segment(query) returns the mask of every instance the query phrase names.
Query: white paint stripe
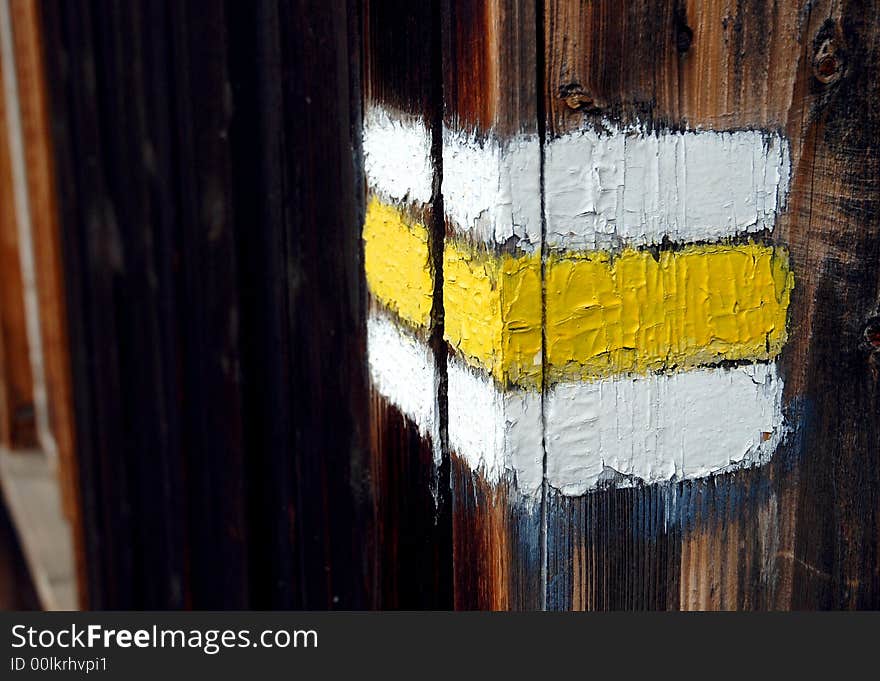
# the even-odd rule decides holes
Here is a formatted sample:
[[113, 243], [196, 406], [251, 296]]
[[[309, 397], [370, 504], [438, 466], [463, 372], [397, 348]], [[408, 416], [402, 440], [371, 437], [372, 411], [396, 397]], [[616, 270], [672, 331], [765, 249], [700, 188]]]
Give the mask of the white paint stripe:
[[390, 113], [379, 107], [374, 106], [367, 109], [364, 119], [363, 144], [365, 171], [368, 185], [379, 197], [388, 202], [426, 204], [430, 202], [432, 193], [433, 169], [431, 158], [431, 133], [423, 121], [417, 118], [396, 113]]
[[[590, 383], [559, 384], [550, 391], [545, 402], [547, 429], [548, 483], [568, 495], [580, 495], [599, 484], [604, 477], [615, 472], [651, 483], [676, 479], [699, 478], [734, 466], [767, 461], [783, 436], [782, 397], [783, 382], [773, 364], [756, 364], [735, 368], [709, 368], [673, 374], [636, 378], [621, 377]], [[771, 434], [765, 442], [762, 433]]]
[[434, 435], [436, 422], [435, 411], [436, 379], [434, 358], [430, 348], [381, 313], [370, 313], [367, 322], [368, 361], [373, 386], [377, 392], [396, 405], [401, 412], [415, 424], [423, 437]]
[[564, 136], [547, 144], [545, 161], [547, 242], [552, 249], [602, 249], [660, 244], [665, 237], [674, 242], [713, 241], [740, 234], [773, 228], [777, 210], [783, 206], [790, 175], [789, 145], [781, 136], [757, 131], [714, 132], [710, 131], [649, 134], [637, 129], [616, 128], [601, 134], [591, 130]]
[[[537, 136], [521, 136], [503, 144], [493, 137], [479, 141], [475, 136], [444, 129], [443, 136], [444, 179], [442, 188], [446, 215], [457, 230], [478, 241], [490, 244], [503, 244], [514, 236], [525, 250], [532, 249], [540, 243], [540, 197], [539, 193], [540, 147]], [[423, 121], [411, 116], [388, 112], [374, 105], [367, 110], [364, 121], [364, 152], [366, 177], [370, 189], [386, 201], [402, 203], [426, 203], [430, 201], [432, 190], [431, 132]]]
[[539, 137], [525, 134], [503, 143], [492, 137], [481, 139], [446, 128], [443, 133], [443, 177], [442, 190], [446, 215], [458, 232], [466, 235], [475, 241], [491, 245], [503, 245], [512, 240], [522, 251], [531, 252], [541, 244], [540, 173], [540, 150]]
[[[545, 160], [547, 244], [557, 250], [588, 250], [660, 244], [665, 238], [675, 242], [711, 241], [772, 228], [787, 194], [790, 171], [790, 150], [787, 141], [778, 134], [751, 130], [726, 132], [700, 131], [652, 133], [607, 123], [605, 132], [593, 130], [570, 133], [547, 143]], [[445, 213], [458, 232], [488, 245], [503, 245], [513, 240], [522, 250], [531, 251], [540, 244], [540, 145], [537, 135], [521, 135], [504, 142], [490, 136], [484, 139], [446, 127], [443, 132], [443, 190]], [[430, 131], [420, 119], [372, 107], [366, 112], [364, 134], [365, 165], [369, 186], [380, 196], [390, 201], [427, 203], [431, 198], [432, 176]]]
[[[784, 434], [782, 407], [783, 382], [774, 364], [754, 364], [731, 368], [707, 368], [672, 374], [643, 377], [617, 377], [598, 381], [560, 384], [549, 390], [545, 400], [546, 418], [547, 475], [549, 484], [567, 495], [580, 495], [619, 475], [650, 483], [697, 478], [738, 467], [767, 462]], [[451, 357], [448, 366], [448, 432], [450, 449], [493, 484], [505, 475], [515, 474], [519, 491], [526, 496], [539, 496], [542, 482], [541, 395], [536, 391], [501, 390], [489, 376]], [[369, 366], [374, 387], [415, 423], [423, 437], [436, 432], [436, 376], [432, 354], [427, 345], [383, 315], [374, 313], [368, 319]]]
[[472, 470], [480, 472], [488, 481], [495, 483], [508, 472], [515, 472], [518, 490], [528, 496], [540, 494], [543, 477], [543, 453], [541, 441], [541, 397], [539, 392], [510, 389], [502, 392], [487, 374], [470, 368], [454, 357], [448, 362], [448, 432], [450, 449], [467, 461]]

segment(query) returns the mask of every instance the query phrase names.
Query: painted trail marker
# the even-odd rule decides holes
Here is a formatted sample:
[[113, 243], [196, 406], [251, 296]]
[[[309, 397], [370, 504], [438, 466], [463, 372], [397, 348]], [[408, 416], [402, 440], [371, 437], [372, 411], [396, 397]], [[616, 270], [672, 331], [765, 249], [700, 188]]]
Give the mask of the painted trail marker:
[[[781, 137], [753, 132], [646, 132], [630, 129], [566, 135], [547, 143], [545, 172], [547, 246], [541, 251], [540, 153], [535, 136], [516, 137], [505, 143], [446, 130], [443, 136], [443, 198], [448, 226], [443, 268], [444, 336], [450, 346], [448, 431], [450, 447], [488, 481], [513, 474], [521, 494], [540, 495], [546, 449], [548, 484], [566, 494], [582, 494], [615, 476], [650, 482], [700, 477], [741, 464], [766, 462], [783, 433], [782, 384], [774, 363], [786, 339], [786, 316], [794, 280], [786, 251], [764, 238], [786, 196], [789, 173], [788, 146]], [[368, 112], [365, 136], [367, 179], [373, 191], [365, 221], [366, 274], [371, 292], [386, 311], [370, 318], [370, 361], [375, 385], [419, 425], [432, 422], [426, 385], [415, 378], [429, 376], [430, 355], [417, 333], [427, 326], [433, 294], [427, 229], [393, 204], [430, 193], [430, 158], [424, 123], [375, 109]]]

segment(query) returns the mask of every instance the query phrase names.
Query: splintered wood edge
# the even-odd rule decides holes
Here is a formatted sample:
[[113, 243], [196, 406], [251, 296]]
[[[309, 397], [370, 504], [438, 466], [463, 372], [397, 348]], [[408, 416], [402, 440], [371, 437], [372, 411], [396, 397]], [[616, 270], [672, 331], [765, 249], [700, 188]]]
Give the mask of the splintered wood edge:
[[28, 568], [42, 607], [46, 610], [78, 610], [78, 594], [72, 533], [70, 526], [63, 513], [60, 485], [50, 466], [50, 461], [44, 453], [34, 450], [12, 452], [4, 447], [0, 447], [0, 487], [23, 551]]

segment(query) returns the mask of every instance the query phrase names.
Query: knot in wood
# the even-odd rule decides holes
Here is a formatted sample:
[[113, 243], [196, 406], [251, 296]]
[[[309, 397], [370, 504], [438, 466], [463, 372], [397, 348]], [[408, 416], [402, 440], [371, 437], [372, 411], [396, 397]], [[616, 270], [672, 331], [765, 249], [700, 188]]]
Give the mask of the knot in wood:
[[690, 49], [693, 39], [693, 31], [686, 23], [677, 23], [675, 30], [675, 38], [676, 48], [680, 56], [683, 55]]
[[593, 105], [593, 98], [583, 88], [580, 84], [575, 83], [571, 83], [562, 86], [560, 89], [560, 96], [565, 102], [568, 107], [573, 110], [581, 110], [589, 108]]
[[578, 83], [571, 83], [560, 86], [559, 95], [570, 109], [574, 111], [587, 111], [601, 108], [600, 103]]
[[834, 39], [830, 38], [823, 41], [815, 53], [813, 59], [813, 73], [816, 80], [825, 85], [829, 85], [837, 81], [841, 76], [843, 69], [843, 61]]

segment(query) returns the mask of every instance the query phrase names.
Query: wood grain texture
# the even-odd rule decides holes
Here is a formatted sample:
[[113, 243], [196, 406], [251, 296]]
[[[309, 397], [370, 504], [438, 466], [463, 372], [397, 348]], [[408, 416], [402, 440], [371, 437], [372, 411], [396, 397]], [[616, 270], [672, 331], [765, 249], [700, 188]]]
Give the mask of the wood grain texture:
[[773, 128], [784, 125], [792, 106], [805, 2], [766, 3], [759, 0], [654, 0], [622, 3], [606, 0], [581, 3], [570, 0], [548, 0], [544, 4], [546, 45], [545, 58], [545, 90], [548, 130], [553, 134], [579, 128], [584, 122], [605, 116], [660, 126], [724, 129], [754, 127]]
[[287, 78], [284, 95], [286, 194], [290, 211], [285, 220], [290, 265], [285, 276], [290, 294], [287, 323], [292, 331], [294, 403], [294, 449], [297, 477], [298, 583], [301, 607], [350, 609], [370, 606], [370, 556], [360, 543], [369, 526], [370, 510], [368, 392], [365, 353], [365, 292], [360, 234], [364, 214], [360, 124], [361, 120], [361, 20], [356, 2], [326, 3], [315, 0], [301, 3], [280, 2], [280, 40], [284, 49]]
[[[450, 130], [498, 138], [502, 143], [517, 134], [537, 135], [539, 127], [537, 86], [538, 40], [535, 3], [517, 1], [475, 0], [464, 2], [442, 1], [443, 121]], [[541, 500], [524, 500], [513, 482], [504, 478], [496, 486], [484, 480], [452, 452], [452, 494], [455, 607], [460, 609], [533, 610], [544, 606]], [[536, 181], [534, 202], [540, 189]], [[514, 197], [518, 201], [529, 197]]]
[[40, 445], [56, 462], [65, 513], [73, 533], [80, 600], [87, 603], [83, 525], [81, 516], [74, 427], [63, 269], [61, 257], [61, 237], [58, 219], [53, 155], [47, 98], [43, 35], [38, 4], [25, 0], [11, 0], [10, 7], [15, 48], [17, 77], [24, 139], [23, 143], [27, 172], [27, 190], [34, 244], [39, 246], [34, 251], [47, 411], [44, 421], [49, 428], [39, 434]]
[[36, 441], [36, 429], [34, 415], [33, 386], [25, 315], [23, 282], [19, 251], [18, 229], [14, 195], [15, 185], [9, 146], [7, 108], [15, 105], [6, 101], [5, 96], [0, 96], [0, 177], [0, 267], [3, 273], [3, 285], [0, 289], [0, 436], [4, 445], [11, 448], [32, 447]]
[[[421, 608], [448, 609], [452, 607], [452, 559], [448, 453], [446, 448], [443, 416], [434, 436], [421, 436], [417, 427], [371, 386], [370, 412], [371, 434], [371, 477], [374, 503], [373, 526], [368, 544], [375, 549], [373, 606], [382, 608], [407, 609]], [[426, 337], [420, 340], [431, 347], [438, 378], [437, 385], [422, 388], [434, 391], [438, 415], [443, 412], [446, 352], [443, 345], [442, 264], [444, 229], [439, 191], [440, 166], [440, 118], [442, 106], [439, 9], [438, 1], [415, 3], [396, 0], [370, 0], [364, 3], [364, 90], [366, 107], [381, 106], [393, 116], [404, 114], [422, 120], [432, 137], [432, 167], [434, 187], [430, 204], [399, 207], [428, 228], [429, 263], [434, 292]]]
[[365, 474], [368, 442], [363, 279], [359, 240], [362, 210], [359, 163], [359, 20], [356, 5], [267, 1], [246, 9], [238, 3], [46, 3], [42, 6], [65, 273], [77, 441], [85, 523], [90, 606], [108, 608], [359, 608], [368, 603], [368, 558], [360, 543], [370, 496]]
[[[878, 306], [878, 176], [873, 142], [877, 127], [879, 9], [875, 2], [766, 3], [742, 1], [628, 3], [622, 12], [618, 3], [551, 0], [545, 4], [545, 95], [548, 135], [593, 125], [603, 117], [653, 128], [781, 129], [792, 145], [792, 184], [787, 209], [781, 214], [772, 237], [789, 248], [796, 282], [789, 314], [790, 341], [782, 353], [786, 418], [794, 430], [767, 467], [661, 488], [599, 491], [582, 499], [558, 498], [550, 501], [548, 599], [555, 607], [732, 609], [876, 608], [880, 602], [878, 570], [880, 443], [875, 329]], [[615, 566], [629, 536], [624, 570]], [[655, 532], [657, 509], [663, 509], [661, 530]], [[635, 576], [653, 572], [646, 584]]]
[[518, 0], [507, 2], [496, 0], [469, 0], [465, 2], [442, 2], [443, 37], [444, 119], [455, 130], [474, 131], [482, 134], [493, 133], [504, 138], [520, 132], [533, 133], [537, 132], [537, 59], [535, 3]]
[[453, 455], [452, 466], [455, 608], [459, 610], [537, 610], [543, 608], [542, 595], [543, 556], [541, 549], [541, 517], [540, 500], [524, 500], [514, 484], [504, 481], [494, 485], [486, 482], [463, 461]]
[[[880, 168], [877, 160], [880, 6], [867, 0], [766, 2], [755, 0], [591, 0], [330, 3], [261, 0], [251, 7], [238, 3], [111, 2], [41, 4], [60, 225], [90, 606], [123, 608], [212, 607], [584, 609], [775, 609], [880, 607], [880, 233]], [[788, 248], [796, 281], [789, 314], [790, 338], [781, 359], [790, 436], [766, 466], [692, 481], [596, 491], [573, 499], [548, 490], [528, 507], [507, 482], [493, 488], [469, 469], [446, 445], [442, 281], [444, 236], [442, 125], [504, 140], [521, 132], [550, 138], [605, 121], [641, 124], [647, 130], [760, 128], [781, 133], [791, 142], [792, 180], [787, 206], [768, 238]], [[372, 392], [367, 378], [365, 318], [368, 305], [361, 238], [364, 205], [360, 129], [362, 103], [423, 117], [431, 129], [434, 194], [423, 215], [429, 226], [434, 295], [429, 335], [438, 371], [439, 443], [423, 438], [393, 405]]]

